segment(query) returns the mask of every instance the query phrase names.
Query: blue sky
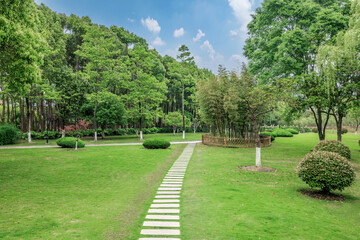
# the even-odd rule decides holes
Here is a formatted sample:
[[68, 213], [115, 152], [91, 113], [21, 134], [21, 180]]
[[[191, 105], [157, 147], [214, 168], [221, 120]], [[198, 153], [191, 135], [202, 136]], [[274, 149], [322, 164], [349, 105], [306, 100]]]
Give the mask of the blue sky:
[[198, 66], [202, 68], [207, 68], [216, 73], [219, 63], [231, 70], [238, 70], [242, 61], [246, 61], [242, 54], [246, 36], [246, 25], [251, 19], [250, 14], [261, 5], [262, 0], [146, 0], [58, 0], [35, 0], [38, 4], [43, 3], [54, 11], [68, 15], [72, 13], [78, 16], [89, 16], [94, 23], [110, 26], [112, 25], [121, 26], [141, 37], [145, 38], [151, 47], [156, 49], [162, 55], [169, 55], [176, 58], [178, 47], [183, 44], [188, 46]]

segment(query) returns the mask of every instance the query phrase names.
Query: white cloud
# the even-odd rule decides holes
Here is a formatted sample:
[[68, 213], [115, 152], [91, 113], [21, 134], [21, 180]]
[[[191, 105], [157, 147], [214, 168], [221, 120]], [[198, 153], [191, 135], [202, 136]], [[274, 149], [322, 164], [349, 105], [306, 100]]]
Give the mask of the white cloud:
[[134, 23], [135, 20], [130, 18], [127, 19], [127, 20], [132, 23]]
[[141, 22], [143, 26], [144, 26], [150, 31], [156, 34], [160, 32], [161, 28], [156, 20], [152, 18], [149, 17], [144, 20], [145, 19], [141, 19]]
[[213, 60], [214, 60], [215, 51], [213, 47], [207, 39], [201, 46], [200, 48], [203, 50], [207, 51], [209, 53], [209, 57]]
[[238, 34], [239, 33], [235, 30], [230, 30], [229, 34], [230, 32], [230, 36], [237, 36]]
[[185, 32], [184, 30], [185, 29], [181, 27], [180, 29], [175, 29], [174, 34], [174, 36], [175, 38], [183, 36]]
[[193, 41], [196, 42], [200, 40], [201, 38], [205, 36], [205, 33], [202, 32], [202, 30], [198, 29], [198, 32], [195, 38], [193, 38]]
[[162, 46], [166, 44], [163, 40], [162, 42], [162, 40], [158, 35], [152, 43], [152, 45], [157, 46]]

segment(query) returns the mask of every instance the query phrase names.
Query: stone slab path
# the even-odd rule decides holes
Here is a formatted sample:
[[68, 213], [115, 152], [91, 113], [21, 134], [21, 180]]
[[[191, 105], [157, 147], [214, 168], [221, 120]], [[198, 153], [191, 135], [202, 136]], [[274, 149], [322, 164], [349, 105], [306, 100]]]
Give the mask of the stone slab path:
[[192, 155], [196, 143], [192, 142], [187, 145], [183, 152], [170, 169], [160, 185], [152, 203], [145, 218], [142, 229], [140, 233], [143, 236], [138, 240], [182, 240], [178, 237], [181, 234], [180, 229], [180, 197], [183, 181], [188, 163]]

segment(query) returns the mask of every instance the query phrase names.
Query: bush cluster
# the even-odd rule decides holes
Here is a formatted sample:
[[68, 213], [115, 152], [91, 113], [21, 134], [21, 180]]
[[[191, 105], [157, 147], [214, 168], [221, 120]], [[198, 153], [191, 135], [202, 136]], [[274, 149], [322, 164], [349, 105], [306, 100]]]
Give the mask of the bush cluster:
[[318, 129], [317, 128], [313, 128], [312, 127], [311, 132], [316, 133], [318, 133]]
[[348, 133], [348, 130], [344, 128], [341, 130], [341, 134], [345, 134]]
[[273, 133], [275, 137], [293, 137], [293, 134], [288, 131], [284, 129], [277, 129], [272, 132]]
[[292, 134], [299, 134], [299, 131], [295, 129], [291, 128], [287, 129], [286, 130]]
[[307, 127], [304, 127], [303, 130], [305, 133], [311, 132], [311, 129]]
[[0, 145], [14, 144], [18, 142], [19, 141], [21, 137], [21, 133], [15, 126], [11, 125], [1, 125], [0, 128]]
[[166, 140], [160, 139], [148, 139], [150, 140], [146, 140], [143, 142], [143, 146], [148, 149], [165, 149], [169, 147], [170, 146], [170, 142]]
[[[57, 145], [61, 146], [63, 148], [75, 148], [76, 142], [76, 138], [72, 137], [65, 137], [61, 138], [56, 141]], [[81, 140], [79, 138], [77, 147], [79, 148], [83, 148], [85, 147], [85, 143]]]
[[[46, 131], [42, 132], [39, 132], [31, 131], [31, 137], [33, 140], [40, 139], [46, 139], [47, 137], [47, 133]], [[61, 132], [57, 131], [48, 131], [49, 140], [50, 139], [56, 139], [61, 137]], [[22, 135], [22, 139], [28, 140], [28, 132], [23, 132]]]
[[351, 159], [351, 152], [349, 148], [341, 142], [340, 142], [336, 140], [325, 140], [327, 141], [322, 141], [317, 144], [314, 148], [314, 151], [322, 151], [333, 152], [337, 153], [346, 158], [349, 160]]
[[336, 153], [332, 152], [320, 151], [316, 151], [306, 155], [300, 163], [298, 167], [298, 176], [304, 181], [312, 188], [316, 187], [320, 188], [325, 192], [329, 192], [333, 190], [338, 190], [342, 191], [346, 187], [350, 186], [354, 182], [355, 178], [355, 173], [352, 167], [350, 162], [345, 158]]
[[270, 136], [271, 137], [271, 141], [274, 141], [276, 137], [272, 132], [260, 132], [260, 137], [261, 135]]

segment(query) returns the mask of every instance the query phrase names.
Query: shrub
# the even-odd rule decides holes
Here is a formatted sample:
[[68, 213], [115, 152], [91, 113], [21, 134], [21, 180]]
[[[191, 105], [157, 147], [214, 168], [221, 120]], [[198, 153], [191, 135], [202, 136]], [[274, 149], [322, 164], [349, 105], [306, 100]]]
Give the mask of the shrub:
[[304, 127], [304, 132], [306, 132], [307, 133], [312, 131], [310, 128]]
[[345, 134], [349, 131], [348, 130], [343, 128], [341, 131], [341, 134]]
[[274, 141], [276, 137], [272, 132], [262, 132], [261, 131], [260, 136], [262, 135], [269, 136], [271, 137], [271, 141]]
[[166, 140], [160, 139], [148, 139], [150, 140], [146, 140], [143, 142], [143, 146], [148, 149], [165, 149], [169, 147], [170, 146], [170, 142]]
[[20, 132], [15, 126], [11, 125], [3, 125], [1, 126], [0, 127], [0, 145], [14, 144], [18, 142], [19, 141], [21, 137], [21, 133]]
[[327, 141], [322, 141], [317, 144], [314, 148], [314, 151], [322, 151], [333, 152], [337, 153], [346, 158], [349, 160], [351, 159], [351, 152], [349, 148], [341, 142], [334, 140], [325, 140]]
[[132, 128], [128, 128], [127, 133], [129, 135], [134, 135], [136, 133], [136, 129]]
[[273, 133], [275, 137], [293, 137], [293, 134], [288, 131], [284, 129], [277, 129], [272, 132]]
[[[75, 148], [76, 142], [76, 138], [72, 137], [65, 137], [61, 138], [56, 141], [57, 145], [61, 146], [63, 148]], [[81, 140], [79, 138], [78, 143], [78, 148], [83, 148], [85, 147], [85, 143]]]
[[318, 129], [317, 128], [313, 128], [310, 130], [314, 133], [318, 133]]
[[299, 134], [298, 130], [291, 128], [287, 129], [286, 130], [292, 134]]
[[355, 173], [352, 167], [350, 162], [345, 158], [336, 153], [332, 152], [321, 151], [318, 151], [307, 154], [304, 158], [300, 163], [298, 167], [298, 176], [304, 181], [312, 188], [317, 187], [321, 188], [325, 192], [329, 192], [333, 190], [338, 190], [342, 191], [346, 187], [350, 186], [354, 182], [355, 178]]

